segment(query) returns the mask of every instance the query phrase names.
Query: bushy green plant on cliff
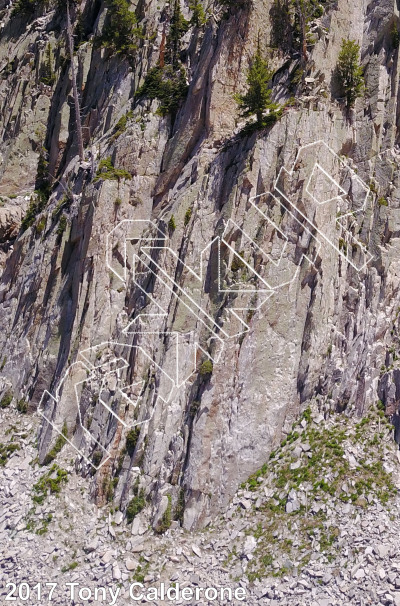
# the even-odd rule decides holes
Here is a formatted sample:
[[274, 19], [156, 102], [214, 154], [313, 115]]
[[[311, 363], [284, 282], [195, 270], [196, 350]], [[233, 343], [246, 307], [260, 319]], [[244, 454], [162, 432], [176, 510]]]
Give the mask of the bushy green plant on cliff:
[[128, 120], [132, 118], [134, 113], [130, 110], [119, 119], [115, 127], [115, 132], [113, 136], [115, 139], [125, 132], [126, 128], [127, 128]]
[[[256, 115], [256, 123], [258, 127], [262, 127], [266, 122], [270, 123], [275, 121], [281, 116], [281, 110], [280, 106], [271, 100], [271, 90], [269, 84], [271, 80], [273, 73], [269, 68], [267, 63], [262, 57], [259, 45], [257, 51], [252, 61], [247, 77], [247, 93], [234, 96], [239, 106], [241, 115], [245, 117]], [[268, 115], [265, 120], [264, 113], [268, 111]]]
[[29, 404], [27, 400], [23, 398], [17, 401], [17, 409], [21, 414], [25, 414], [28, 412]]
[[37, 12], [42, 11], [48, 4], [48, 0], [17, 0], [13, 6], [11, 16], [15, 16], [19, 15], [28, 17], [33, 15]]
[[128, 56], [137, 49], [138, 42], [143, 35], [141, 29], [138, 25], [138, 21], [135, 12], [130, 10], [130, 3], [126, 0], [109, 0], [107, 17], [105, 26], [101, 35], [97, 40], [98, 44], [108, 48], [115, 53]]
[[172, 214], [169, 220], [168, 224], [168, 228], [171, 233], [172, 233], [175, 231], [176, 227], [176, 223], [175, 216]]
[[4, 444], [0, 443], [0, 466], [4, 466], [11, 455], [11, 454], [17, 450], [20, 450], [20, 446], [18, 444], [14, 443]]
[[159, 524], [157, 531], [160, 535], [161, 534], [165, 533], [170, 527], [172, 522], [172, 499], [171, 495], [167, 494], [168, 503], [167, 507]]
[[324, 6], [327, 0], [274, 0], [273, 4], [270, 11], [271, 27], [271, 45], [288, 52], [293, 47], [301, 50], [304, 59], [306, 55], [307, 35], [309, 32], [309, 26], [312, 21], [322, 16], [324, 12]]
[[199, 372], [201, 376], [209, 376], [212, 374], [213, 370], [213, 365], [211, 361], [211, 360], [206, 359], [208, 360], [203, 361], [199, 369]]
[[129, 454], [132, 455], [135, 449], [138, 440], [140, 435], [141, 428], [140, 426], [136, 426], [128, 432], [126, 439], [126, 449]]
[[68, 430], [65, 421], [62, 430], [62, 432], [57, 438], [55, 443], [53, 447], [46, 456], [43, 465], [47, 465], [54, 461], [56, 457], [66, 443], [66, 438], [68, 434]]
[[[187, 95], [188, 87], [185, 70], [181, 60], [181, 38], [189, 28], [190, 24], [184, 17], [181, 11], [179, 0], [174, 0], [169, 30], [165, 45], [160, 48], [160, 59], [157, 65], [150, 69], [145, 78], [144, 82], [138, 89], [135, 96], [141, 98], [157, 99], [161, 102], [156, 114], [163, 116], [171, 115], [173, 122], [182, 101]], [[194, 18], [199, 24], [202, 17], [200, 1], [196, 0], [191, 6], [194, 13]]]
[[363, 75], [363, 70], [359, 63], [360, 47], [355, 40], [347, 40], [343, 39], [337, 65], [337, 75], [339, 83], [346, 101], [346, 105], [348, 109], [354, 106], [356, 99], [362, 95], [365, 87]]
[[43, 74], [40, 80], [45, 84], [51, 86], [53, 85], [56, 79], [53, 67], [52, 48], [49, 42], [46, 48], [45, 61], [44, 65]]
[[146, 505], [146, 501], [144, 489], [139, 487], [139, 481], [137, 480], [133, 487], [133, 497], [130, 501], [127, 507], [126, 512], [127, 523], [131, 523], [137, 514], [143, 510]]
[[185, 72], [183, 68], [174, 69], [172, 65], [166, 65], [162, 67], [158, 65], [149, 70], [142, 86], [136, 91], [136, 98], [146, 97], [150, 99], [157, 99], [161, 102], [157, 112], [160, 116], [175, 115], [187, 94], [188, 86], [186, 80]]
[[228, 11], [241, 10], [239, 9], [250, 8], [252, 5], [252, 0], [218, 0], [221, 5], [225, 6]]
[[67, 218], [64, 214], [62, 215], [61, 215], [59, 223], [56, 231], [57, 235], [61, 238], [65, 231], [67, 227]]
[[391, 45], [393, 49], [397, 49], [399, 47], [400, 41], [400, 33], [397, 26], [396, 22], [393, 22], [390, 32], [390, 37]]
[[13, 397], [12, 393], [8, 391], [8, 392], [5, 393], [0, 401], [0, 408], [2, 409], [6, 408], [11, 404]]
[[33, 487], [34, 494], [33, 501], [38, 504], [42, 504], [49, 493], [58, 495], [61, 491], [62, 484], [68, 481], [68, 472], [60, 467], [56, 464], [53, 464], [49, 471], [43, 475]]
[[292, 8], [292, 0], [274, 0], [273, 4], [270, 10], [271, 30], [271, 46], [284, 50], [288, 50], [292, 47], [293, 37]]
[[106, 158], [101, 160], [99, 164], [95, 179], [94, 180], [95, 182], [101, 179], [106, 180], [111, 180], [130, 179], [133, 177], [129, 172], [124, 169], [119, 169], [115, 168], [112, 162], [111, 157]]
[[201, 0], [191, 0], [193, 1], [189, 4], [189, 8], [192, 12], [192, 16], [190, 22], [190, 24], [196, 27], [204, 26], [207, 20], [207, 16], [202, 3]]

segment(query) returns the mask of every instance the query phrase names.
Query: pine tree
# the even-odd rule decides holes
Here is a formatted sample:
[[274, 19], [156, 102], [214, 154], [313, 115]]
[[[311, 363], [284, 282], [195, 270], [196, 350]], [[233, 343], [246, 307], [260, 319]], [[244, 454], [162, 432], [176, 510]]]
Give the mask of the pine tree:
[[192, 12], [192, 17], [190, 23], [198, 28], [206, 24], [207, 18], [206, 13], [202, 4], [201, 0], [191, 0], [193, 1], [189, 4], [189, 8]]
[[263, 122], [263, 114], [267, 109], [272, 113], [279, 109], [279, 105], [271, 101], [271, 90], [269, 86], [273, 73], [269, 68], [267, 62], [263, 59], [259, 45], [257, 51], [252, 61], [247, 77], [247, 83], [248, 89], [245, 95], [236, 95], [235, 98], [239, 105], [242, 116], [247, 117], [255, 114], [257, 119], [257, 123], [260, 127]]
[[242, 9], [249, 8], [252, 6], [252, 0], [219, 0], [219, 3], [224, 6], [225, 6], [227, 10], [233, 11]]
[[105, 27], [99, 41], [100, 44], [110, 48], [115, 52], [120, 54], [129, 56], [132, 52], [136, 50], [138, 41], [143, 35], [141, 28], [138, 25], [138, 21], [135, 12], [130, 10], [130, 4], [128, 0], [109, 0], [109, 10]]
[[167, 39], [167, 49], [166, 58], [167, 62], [172, 64], [176, 68], [178, 67], [180, 50], [181, 48], [181, 38], [189, 30], [189, 22], [184, 17], [181, 10], [179, 0], [175, 0], [174, 3], [170, 24], [170, 30]]
[[271, 45], [274, 47], [279, 48], [285, 51], [291, 49], [293, 41], [292, 7], [292, 0], [274, 0], [273, 4], [270, 10], [271, 28]]
[[343, 39], [338, 59], [337, 71], [339, 82], [346, 100], [346, 105], [348, 109], [354, 106], [355, 100], [364, 92], [364, 85], [363, 70], [359, 63], [360, 46], [353, 40], [347, 40]]

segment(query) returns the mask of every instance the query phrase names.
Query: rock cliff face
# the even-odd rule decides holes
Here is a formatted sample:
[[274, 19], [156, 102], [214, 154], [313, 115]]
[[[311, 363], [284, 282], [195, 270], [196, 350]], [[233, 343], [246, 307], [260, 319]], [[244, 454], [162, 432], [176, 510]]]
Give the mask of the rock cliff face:
[[[74, 59], [80, 93], [85, 159], [79, 160], [70, 66], [65, 37], [66, 18], [62, 10], [48, 8], [31, 20], [3, 5], [0, 50], [0, 243], [1, 247], [0, 318], [0, 396], [11, 392], [15, 402], [25, 400], [42, 416], [38, 455], [43, 463], [63, 430], [78, 452], [76, 466], [82, 474], [93, 473], [92, 496], [100, 504], [110, 497], [123, 511], [139, 485], [149, 499], [142, 516], [158, 530], [171, 507], [187, 528], [202, 526], [225, 507], [240, 483], [260, 467], [309, 401], [317, 401], [321, 411], [352, 409], [360, 415], [379, 398], [396, 413], [399, 396], [396, 363], [399, 328], [400, 245], [398, 117], [399, 60], [392, 33], [400, 18], [395, 0], [325, 2], [322, 16], [312, 22], [307, 59], [272, 48], [271, 0], [254, 0], [252, 7], [230, 10], [214, 5], [204, 26], [191, 25], [179, 40], [179, 57], [189, 88], [176, 113], [160, 116], [160, 101], [136, 94], [150, 69], [163, 61], [173, 7], [162, 1], [139, 2], [136, 11], [144, 34], [129, 60], [95, 43], [105, 26], [107, 6], [88, 0], [80, 6], [81, 32]], [[274, 69], [273, 94], [281, 105], [294, 96], [278, 122], [258, 131], [244, 131], [233, 95], [244, 90], [248, 65], [259, 43], [268, 52]], [[367, 89], [350, 114], [345, 111], [335, 83], [335, 69], [342, 39], [355, 39], [360, 45]], [[182, 14], [189, 20], [193, 10], [181, 3]]]

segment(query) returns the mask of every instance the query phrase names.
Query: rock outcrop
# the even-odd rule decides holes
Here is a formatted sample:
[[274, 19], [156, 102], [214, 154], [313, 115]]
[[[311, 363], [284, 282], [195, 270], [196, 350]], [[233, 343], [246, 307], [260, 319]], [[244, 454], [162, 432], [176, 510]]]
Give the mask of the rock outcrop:
[[[172, 7], [162, 2], [140, 2], [137, 11], [144, 34], [131, 61], [95, 43], [104, 27], [106, 7], [88, 0], [81, 7], [84, 33], [74, 56], [81, 96], [85, 162], [78, 159], [64, 14], [54, 8], [31, 21], [2, 8], [3, 29], [0, 46], [1, 98], [0, 237], [2, 275], [0, 285], [0, 397], [11, 392], [14, 403], [27, 400], [30, 412], [40, 411], [39, 459], [44, 462], [63, 431], [77, 451], [76, 469], [85, 476], [93, 472], [90, 495], [101, 505], [111, 498], [125, 512], [129, 502], [143, 490], [150, 521], [160, 531], [167, 516], [179, 517], [188, 530], [205, 525], [228, 505], [239, 484], [260, 468], [308, 402], [317, 402], [321, 413], [337, 409], [362, 415], [379, 397], [398, 408], [394, 394], [399, 298], [399, 246], [398, 49], [392, 45], [391, 27], [399, 21], [395, 0], [328, 3], [322, 16], [313, 22], [307, 64], [276, 49], [269, 52], [275, 72], [273, 91], [280, 104], [294, 96], [277, 122], [258, 131], [244, 130], [233, 95], [244, 90], [248, 63], [259, 42], [266, 48], [271, 40], [270, 1], [254, 0], [252, 7], [228, 11], [216, 4], [204, 26], [191, 25], [180, 40], [180, 59], [189, 88], [176, 113], [160, 116], [160, 101], [136, 95], [149, 70], [162, 60]], [[335, 69], [342, 39], [354, 39], [361, 45], [367, 91], [349, 116], [336, 94]], [[182, 5], [187, 20], [192, 12]]]

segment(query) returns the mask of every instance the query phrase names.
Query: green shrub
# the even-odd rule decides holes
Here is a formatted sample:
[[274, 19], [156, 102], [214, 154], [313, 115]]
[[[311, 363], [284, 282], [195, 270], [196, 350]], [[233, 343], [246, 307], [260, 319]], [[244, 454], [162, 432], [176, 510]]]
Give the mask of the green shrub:
[[124, 169], [116, 169], [112, 163], [111, 157], [104, 158], [100, 161], [94, 182], [96, 182], [101, 179], [104, 180], [112, 180], [131, 179], [132, 175]]
[[68, 434], [67, 426], [65, 421], [62, 430], [62, 434], [58, 436], [55, 443], [53, 447], [50, 451], [46, 456], [44, 460], [43, 464], [46, 465], [50, 464], [56, 457], [66, 443], [66, 438]]
[[57, 228], [57, 232], [56, 232], [59, 237], [61, 237], [65, 231], [67, 227], [67, 219], [65, 215], [63, 214], [60, 218], [59, 224]]
[[190, 208], [188, 208], [185, 214], [184, 219], [184, 226], [187, 226], [190, 221], [192, 214], [192, 209]]
[[391, 45], [394, 50], [398, 48], [400, 43], [400, 33], [397, 26], [396, 22], [393, 22], [390, 32], [390, 35]]
[[378, 200], [378, 204], [381, 206], [388, 206], [388, 202], [386, 198], [384, 197], [380, 197]]
[[181, 488], [179, 494], [177, 505], [175, 513], [175, 519], [181, 523], [182, 526], [183, 524], [184, 517], [185, 501], [185, 493], [183, 488]]
[[245, 267], [245, 263], [238, 257], [243, 257], [244, 252], [240, 252], [236, 254], [235, 254], [233, 258], [231, 266], [231, 271], [236, 272]]
[[172, 522], [172, 517], [171, 513], [172, 509], [172, 500], [171, 495], [167, 495], [168, 500], [168, 504], [166, 509], [163, 515], [158, 528], [157, 527], [157, 531], [160, 535], [161, 534], [165, 533], [170, 527]]
[[17, 410], [22, 414], [26, 414], [28, 410], [28, 401], [24, 399], [19, 399], [17, 403]]
[[35, 190], [34, 194], [31, 198], [29, 206], [24, 218], [21, 223], [21, 228], [22, 232], [26, 231], [34, 222], [36, 217], [45, 207], [49, 199], [50, 193], [47, 189], [45, 190]]
[[53, 464], [49, 471], [43, 475], [33, 487], [34, 494], [33, 499], [34, 503], [42, 504], [49, 493], [58, 495], [61, 490], [62, 484], [66, 482], [68, 475], [67, 471], [61, 468], [57, 464]]
[[98, 467], [103, 457], [103, 453], [99, 450], [98, 450], [94, 452], [92, 458], [93, 465], [96, 467]]
[[174, 117], [187, 93], [188, 89], [185, 72], [182, 66], [176, 69], [171, 65], [166, 65], [162, 67], [158, 65], [149, 70], [146, 76], [143, 84], [137, 91], [135, 96], [138, 98], [145, 97], [152, 99], [157, 99], [160, 103], [157, 113], [162, 116], [170, 114]]
[[13, 398], [13, 394], [9, 391], [7, 391], [3, 396], [1, 400], [0, 401], [0, 408], [3, 409], [8, 408], [11, 403]]
[[136, 426], [128, 432], [126, 439], [126, 449], [130, 455], [134, 452], [136, 445], [140, 435], [141, 428], [140, 426]]
[[200, 367], [199, 372], [201, 376], [206, 376], [212, 374], [213, 370], [213, 364], [210, 359], [209, 361], [208, 359], [204, 361], [203, 362]]
[[41, 234], [45, 229], [47, 221], [45, 216], [43, 216], [39, 221], [36, 226], [36, 232], [39, 234]]
[[291, 49], [293, 41], [293, 19], [292, 21], [293, 6], [291, 0], [274, 0], [273, 4], [270, 10], [271, 30], [271, 46], [285, 50], [285, 51]]
[[18, 16], [31, 17], [35, 14], [43, 11], [48, 4], [48, 0], [17, 0], [13, 6], [11, 16]]
[[54, 209], [53, 208], [52, 214], [51, 216], [53, 220], [57, 219], [58, 216], [63, 208], [68, 202], [69, 200], [67, 196], [65, 194], [60, 200]]
[[114, 497], [115, 490], [117, 486], [119, 481], [119, 477], [115, 477], [113, 478], [105, 478], [103, 484], [103, 488], [104, 492], [107, 502], [112, 502], [112, 501]]
[[126, 511], [126, 515], [127, 523], [131, 523], [137, 514], [143, 510], [146, 505], [145, 493], [143, 488], [139, 488], [139, 482], [138, 479], [134, 485], [133, 490], [134, 496], [130, 501], [127, 507]]
[[46, 55], [45, 59], [43, 75], [42, 74], [41, 81], [45, 84], [51, 86], [53, 85], [56, 79], [53, 67], [53, 62], [51, 44], [49, 42], [46, 48]]
[[171, 216], [168, 223], [168, 227], [170, 232], [174, 232], [176, 228], [176, 223], [174, 215], [171, 215]]
[[302, 80], [304, 76], [304, 68], [303, 68], [300, 63], [292, 73], [289, 88], [292, 92], [295, 89]]
[[77, 561], [73, 561], [68, 565], [64, 566], [61, 568], [61, 572], [64, 573], [71, 571], [77, 568], [79, 564]]
[[11, 454], [17, 450], [20, 450], [20, 446], [18, 444], [14, 443], [4, 444], [0, 443], [0, 466], [4, 466], [6, 463]]
[[194, 0], [189, 4], [189, 8], [192, 12], [192, 16], [190, 22], [190, 23], [196, 27], [201, 27], [206, 24], [207, 19], [205, 11], [201, 0]]
[[133, 116], [133, 111], [129, 111], [119, 119], [115, 127], [116, 131], [113, 136], [114, 140], [115, 139], [121, 135], [126, 129], [129, 118], [130, 120]]
[[310, 23], [314, 20], [320, 18], [324, 13], [324, 6], [327, 0], [274, 0], [270, 11], [271, 29], [271, 45], [288, 53], [294, 49], [300, 51], [305, 59], [306, 57], [306, 46], [311, 43], [315, 43], [316, 39], [310, 35]]
[[173, 65], [174, 68], [178, 67], [179, 59], [181, 48], [181, 38], [189, 30], [189, 22], [184, 17], [181, 11], [180, 4], [180, 0], [174, 0], [173, 12], [171, 18], [169, 31], [166, 42], [166, 46], [165, 61]]
[[199, 401], [193, 401], [191, 405], [189, 410], [189, 414], [192, 418], [195, 417], [195, 416], [200, 408], [201, 402]]

